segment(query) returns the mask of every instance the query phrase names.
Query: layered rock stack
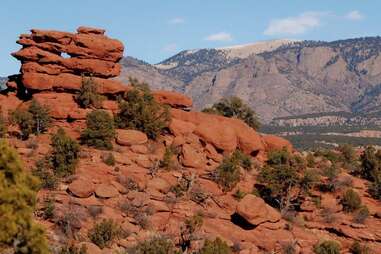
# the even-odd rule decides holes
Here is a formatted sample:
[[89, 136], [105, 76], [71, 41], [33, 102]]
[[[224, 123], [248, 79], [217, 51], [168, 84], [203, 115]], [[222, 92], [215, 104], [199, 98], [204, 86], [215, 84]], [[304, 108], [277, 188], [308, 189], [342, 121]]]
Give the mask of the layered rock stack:
[[[121, 66], [118, 62], [123, 57], [124, 45], [118, 40], [109, 38], [105, 34], [105, 30], [96, 28], [84, 27], [79, 27], [75, 33], [47, 30], [32, 29], [30, 34], [21, 34], [17, 43], [24, 47], [11, 55], [21, 61], [21, 69], [19, 75], [12, 76], [7, 84], [9, 89], [17, 89], [19, 94], [25, 94], [27, 97], [31, 96], [42, 104], [49, 106], [52, 117], [58, 119], [84, 119], [88, 110], [79, 108], [75, 100], [75, 94], [81, 87], [83, 76], [91, 76], [97, 85], [99, 93], [113, 98], [129, 89], [127, 85], [112, 79], [120, 74]], [[154, 95], [158, 101], [175, 107], [186, 108], [192, 106], [192, 101], [183, 95], [164, 91], [157, 91]], [[116, 111], [117, 107], [115, 100], [105, 100], [102, 107], [107, 110]]]
[[[73, 33], [57, 31], [32, 29], [30, 34], [21, 34], [17, 43], [24, 47], [11, 55], [21, 61], [21, 67], [20, 74], [12, 77], [7, 85], [11, 89], [15, 89], [36, 99], [42, 104], [49, 106], [52, 116], [57, 119], [66, 118], [81, 119], [85, 118], [87, 110], [79, 108], [74, 99], [74, 95], [76, 91], [80, 90], [84, 76], [91, 76], [98, 87], [98, 92], [108, 96], [114, 96], [129, 89], [127, 86], [120, 82], [110, 79], [119, 75], [121, 68], [119, 61], [123, 56], [124, 46], [119, 40], [109, 38], [104, 34], [106, 30], [86, 27], [78, 27], [77, 33]], [[105, 101], [104, 106], [105, 109], [115, 110], [116, 106], [115, 102]]]

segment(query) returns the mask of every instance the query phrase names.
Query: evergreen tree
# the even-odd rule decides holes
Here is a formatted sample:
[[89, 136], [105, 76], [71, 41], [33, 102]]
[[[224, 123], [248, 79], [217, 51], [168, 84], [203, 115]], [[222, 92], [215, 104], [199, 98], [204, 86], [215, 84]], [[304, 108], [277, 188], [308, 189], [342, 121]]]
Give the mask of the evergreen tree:
[[38, 135], [42, 133], [46, 132], [51, 122], [51, 118], [49, 114], [49, 110], [45, 107], [39, 104], [36, 100], [32, 100], [30, 105], [27, 110], [21, 109], [17, 109], [12, 113], [11, 118], [13, 123], [18, 124], [20, 129], [22, 133], [22, 138], [27, 139], [31, 133]]
[[234, 97], [224, 98], [220, 101], [214, 104], [211, 108], [207, 108], [203, 110], [203, 112], [221, 115], [226, 117], [233, 118], [231, 117], [237, 118], [242, 120], [251, 127], [256, 130], [260, 127], [260, 123], [254, 111], [238, 97]]
[[81, 87], [79, 93], [76, 98], [77, 101], [80, 106], [84, 108], [94, 107], [95, 108], [100, 108], [102, 103], [103, 97], [98, 93], [97, 89], [97, 85], [93, 79], [92, 77], [82, 77], [82, 82]]
[[42, 254], [49, 253], [43, 230], [33, 222], [32, 214], [36, 203], [36, 193], [39, 184], [37, 179], [24, 171], [16, 152], [4, 141], [0, 141], [0, 218], [0, 249], [13, 248], [16, 254]]
[[133, 79], [129, 81], [133, 87], [133, 89], [127, 92], [123, 99], [120, 100], [119, 105], [119, 112], [116, 117], [116, 123], [119, 128], [127, 129], [129, 128], [139, 130], [147, 134], [148, 137], [155, 139], [160, 134], [162, 130], [168, 126], [170, 119], [170, 115], [168, 107], [162, 105], [156, 102], [147, 84], [145, 83], [140, 83], [136, 80]]
[[32, 100], [28, 110], [28, 112], [32, 114], [34, 122], [33, 129], [35, 134], [38, 135], [42, 133], [46, 132], [51, 122], [51, 118], [49, 114], [49, 110], [45, 107], [39, 104], [36, 100]]
[[91, 146], [101, 149], [108, 149], [108, 150], [112, 149], [112, 145], [111, 141], [115, 135], [114, 122], [112, 116], [104, 110], [95, 110], [88, 114], [86, 122], [88, 127], [83, 131], [81, 135], [81, 139], [82, 143]]
[[53, 150], [50, 159], [55, 175], [60, 176], [65, 176], [70, 175], [75, 173], [75, 168], [77, 164], [79, 157], [80, 147], [78, 143], [74, 140], [67, 136], [64, 130], [61, 127], [54, 136], [53, 134], [52, 138], [51, 138]]

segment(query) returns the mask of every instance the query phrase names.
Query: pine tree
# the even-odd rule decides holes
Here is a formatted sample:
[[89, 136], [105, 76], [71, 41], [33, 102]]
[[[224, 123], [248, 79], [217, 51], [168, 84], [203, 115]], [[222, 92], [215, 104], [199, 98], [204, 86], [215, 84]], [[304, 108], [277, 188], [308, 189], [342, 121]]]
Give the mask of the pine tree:
[[29, 174], [24, 172], [19, 158], [14, 150], [3, 140], [0, 143], [0, 220], [0, 249], [14, 248], [14, 254], [42, 254], [49, 253], [43, 230], [38, 225], [34, 223], [32, 215], [36, 202], [36, 194], [39, 184], [37, 179]]
[[51, 118], [49, 114], [49, 110], [45, 107], [41, 105], [35, 100], [33, 99], [28, 109], [27, 110], [21, 109], [17, 109], [12, 113], [11, 118], [13, 123], [18, 124], [22, 134], [22, 138], [27, 139], [31, 133], [38, 135], [42, 133], [46, 132], [51, 122]]
[[130, 82], [133, 89], [127, 92], [123, 98], [119, 102], [119, 111], [115, 119], [117, 127], [124, 129], [135, 129], [146, 133], [149, 138], [155, 139], [159, 136], [163, 129], [167, 127], [170, 121], [170, 115], [169, 108], [156, 102], [147, 84], [138, 82], [136, 79], [131, 79]]
[[55, 175], [60, 176], [67, 176], [75, 173], [75, 168], [77, 164], [79, 157], [80, 147], [78, 143], [74, 140], [67, 136], [64, 130], [61, 127], [51, 138], [53, 150], [50, 159]]
[[114, 122], [113, 118], [110, 114], [103, 110], [95, 110], [88, 114], [86, 122], [88, 127], [82, 132], [81, 137], [81, 143], [90, 146], [100, 149], [104, 149], [108, 150], [112, 149], [112, 144], [111, 142], [115, 135]]
[[97, 85], [92, 77], [82, 77], [82, 82], [81, 87], [79, 93], [76, 98], [77, 103], [83, 108], [88, 108], [92, 107], [96, 108], [100, 108], [103, 100], [105, 98], [98, 93], [97, 89]]

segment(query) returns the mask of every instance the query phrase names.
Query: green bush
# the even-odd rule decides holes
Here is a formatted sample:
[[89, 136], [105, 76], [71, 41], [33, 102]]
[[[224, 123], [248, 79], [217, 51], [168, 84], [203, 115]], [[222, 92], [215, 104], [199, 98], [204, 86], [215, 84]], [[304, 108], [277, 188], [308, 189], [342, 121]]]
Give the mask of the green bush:
[[109, 246], [112, 242], [113, 241], [119, 237], [121, 233], [121, 230], [119, 226], [115, 223], [114, 223], [112, 219], [105, 219], [101, 221], [101, 222], [97, 224], [89, 231], [88, 236], [91, 241], [102, 249]]
[[318, 183], [320, 179], [318, 173], [314, 170], [306, 170], [303, 175], [300, 179], [300, 186], [303, 191], [307, 192], [311, 189]]
[[48, 248], [43, 229], [33, 222], [33, 213], [36, 203], [36, 194], [39, 186], [38, 179], [24, 171], [22, 167], [21, 162], [15, 151], [4, 141], [0, 141], [0, 219], [0, 246], [7, 248], [13, 248], [15, 253], [32, 253], [45, 254], [49, 253]]
[[314, 252], [317, 254], [340, 254], [340, 244], [335, 241], [330, 240], [326, 240], [324, 241], [323, 241], [314, 246]]
[[328, 167], [323, 168], [323, 173], [322, 171], [323, 176], [327, 177], [328, 179], [328, 180], [332, 181], [338, 176], [340, 172], [336, 164], [332, 164], [331, 166], [326, 166]]
[[82, 144], [85, 144], [89, 146], [92, 146], [99, 149], [104, 149], [108, 150], [112, 149], [112, 144], [111, 142], [115, 135], [114, 123], [112, 118], [108, 112], [101, 110], [95, 110], [88, 114], [86, 119], [87, 127], [81, 134], [81, 140]]
[[291, 165], [292, 157], [288, 151], [287, 149], [283, 149], [279, 150], [273, 150], [269, 152], [267, 161], [265, 162], [269, 165]]
[[335, 152], [329, 149], [321, 149], [315, 152], [315, 156], [320, 156], [332, 162], [332, 163], [336, 163], [340, 161], [341, 159], [338, 153]]
[[380, 152], [377, 152], [375, 148], [371, 146], [368, 146], [360, 157], [361, 165], [360, 169], [358, 173], [360, 176], [368, 180], [373, 181], [374, 181], [377, 176], [377, 175], [381, 174], [381, 156]]
[[164, 237], [154, 237], [154, 238], [138, 243], [135, 247], [128, 251], [128, 253], [133, 254], [175, 254], [179, 253], [176, 249], [172, 241], [171, 240]]
[[134, 129], [139, 130], [147, 134], [148, 137], [154, 139], [161, 133], [164, 128], [168, 127], [170, 120], [169, 108], [156, 102], [147, 84], [137, 82], [136, 80], [132, 82], [133, 89], [127, 92], [123, 98], [119, 101], [119, 110], [115, 120], [118, 127], [125, 129]]
[[55, 206], [54, 199], [51, 197], [47, 197], [44, 201], [44, 207], [42, 209], [43, 214], [42, 215], [43, 219], [48, 220], [48, 219], [52, 219], [54, 215]]
[[365, 221], [369, 216], [369, 211], [367, 207], [365, 206], [361, 206], [355, 213], [353, 218], [354, 222], [359, 223], [364, 223]]
[[21, 135], [23, 139], [27, 139], [30, 134], [34, 134], [38, 135], [42, 133], [46, 132], [51, 123], [51, 118], [49, 114], [49, 110], [45, 107], [40, 105], [37, 101], [33, 99], [30, 105], [27, 110], [17, 109], [11, 113], [11, 121], [19, 126], [20, 130], [22, 134]]
[[239, 166], [236, 160], [232, 157], [226, 157], [222, 162], [217, 168], [215, 172], [215, 181], [217, 182], [224, 192], [232, 190], [240, 180], [240, 173]]
[[97, 85], [92, 77], [82, 77], [82, 82], [81, 87], [79, 93], [76, 97], [76, 100], [79, 105], [83, 108], [88, 108], [92, 107], [95, 108], [99, 108], [102, 106], [103, 96], [100, 95], [97, 90]]
[[203, 246], [199, 252], [198, 254], [231, 254], [232, 252], [231, 248], [227, 245], [228, 244], [219, 238], [216, 238], [214, 241], [206, 240]]
[[287, 202], [288, 196], [289, 198], [291, 188], [298, 185], [299, 181], [299, 177], [296, 170], [293, 167], [286, 164], [281, 164], [272, 166], [267, 165], [263, 167], [258, 176], [258, 182], [265, 186], [265, 190], [261, 192], [261, 196], [267, 201], [272, 204], [277, 203], [281, 209]]
[[369, 247], [365, 246], [367, 245], [362, 245], [359, 241], [355, 241], [351, 246], [350, 249], [350, 253], [355, 254], [369, 254], [371, 253]]
[[48, 159], [45, 158], [38, 161], [37, 162], [35, 168], [32, 169], [32, 174], [40, 179], [40, 187], [46, 189], [52, 190], [56, 189], [58, 183], [58, 179], [54, 173], [50, 166], [50, 163]]
[[315, 156], [310, 152], [309, 152], [306, 157], [307, 165], [307, 166], [311, 168], [314, 167], [315, 167]]
[[231, 156], [232, 160], [234, 161], [239, 165], [246, 170], [250, 170], [252, 167], [252, 162], [250, 156], [249, 156], [245, 154], [241, 151], [240, 150], [236, 150]]
[[356, 210], [361, 207], [361, 199], [357, 192], [356, 192], [352, 189], [348, 189], [344, 194], [342, 198], [341, 199], [341, 203], [343, 206], [343, 210], [347, 212], [352, 212]]
[[282, 246], [282, 254], [295, 254], [297, 253], [296, 248], [296, 243], [294, 242], [288, 242], [283, 245]]
[[178, 156], [179, 152], [177, 149], [177, 148], [170, 146], [171, 147], [166, 147], [164, 155], [162, 160], [160, 160], [159, 166], [167, 170], [173, 170], [177, 169], [178, 164], [175, 158]]
[[75, 169], [79, 158], [80, 148], [79, 144], [74, 140], [67, 136], [64, 130], [61, 127], [57, 132], [57, 133], [53, 135], [51, 139], [52, 147], [52, 152], [50, 156], [50, 161], [54, 171], [55, 175], [60, 177], [65, 176], [71, 175], [75, 173]]
[[238, 201], [242, 200], [245, 196], [247, 193], [242, 191], [239, 189], [237, 189], [235, 193], [233, 195], [234, 198]]
[[225, 98], [218, 102], [214, 104], [211, 108], [207, 108], [202, 111], [208, 113], [216, 114], [232, 118], [232, 117], [240, 119], [244, 121], [248, 125], [252, 128], [256, 130], [260, 128], [260, 123], [254, 111], [238, 97], [228, 97], [230, 98]]
[[186, 219], [183, 226], [181, 227], [180, 231], [180, 236], [181, 240], [180, 241], [180, 245], [183, 251], [187, 250], [191, 245], [191, 241], [195, 240], [194, 235], [195, 232], [200, 229], [203, 223], [203, 215], [199, 213], [197, 213], [191, 217]]
[[79, 248], [72, 244], [70, 244], [70, 245], [62, 247], [59, 251], [59, 254], [87, 254], [87, 250], [85, 245], [82, 245], [81, 248]]
[[357, 160], [356, 153], [352, 145], [348, 144], [343, 144], [338, 147], [338, 151], [340, 151], [342, 155], [342, 160], [347, 164], [351, 164], [355, 162]]
[[371, 183], [369, 189], [369, 191], [372, 197], [376, 199], [381, 200], [381, 174], [375, 178], [374, 182]]

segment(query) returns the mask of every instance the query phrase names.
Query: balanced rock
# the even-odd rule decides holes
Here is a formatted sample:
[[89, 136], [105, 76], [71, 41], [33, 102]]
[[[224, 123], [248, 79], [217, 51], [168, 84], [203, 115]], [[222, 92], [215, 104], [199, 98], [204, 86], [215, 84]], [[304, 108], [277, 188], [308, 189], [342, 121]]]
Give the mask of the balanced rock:
[[72, 33], [57, 31], [32, 29], [29, 35], [22, 34], [17, 42], [24, 47], [11, 55], [21, 61], [21, 71], [20, 84], [32, 92], [49, 90], [50, 91], [74, 91], [80, 89], [82, 82], [82, 75], [88, 76], [91, 75], [98, 88], [98, 92], [102, 94], [112, 94], [125, 92], [128, 88], [119, 81], [110, 80], [107, 78], [117, 77], [121, 71], [121, 66], [118, 62], [123, 56], [124, 46], [120, 41], [104, 36], [105, 30], [96, 28], [86, 27], [79, 27], [76, 33]]

